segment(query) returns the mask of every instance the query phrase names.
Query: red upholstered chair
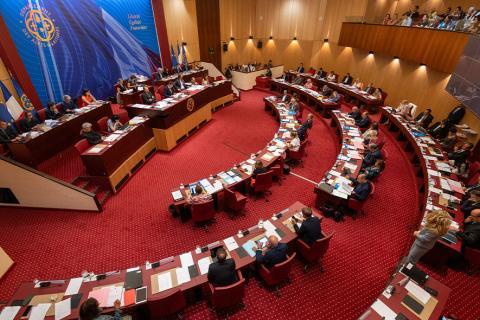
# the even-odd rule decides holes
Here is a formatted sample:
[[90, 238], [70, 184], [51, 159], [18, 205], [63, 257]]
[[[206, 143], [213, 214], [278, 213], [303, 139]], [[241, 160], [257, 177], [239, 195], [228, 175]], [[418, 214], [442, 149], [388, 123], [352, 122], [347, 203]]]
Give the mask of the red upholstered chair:
[[473, 177], [475, 175], [480, 171], [480, 161], [475, 161], [469, 165], [468, 175], [469, 179]]
[[388, 153], [387, 150], [382, 148], [380, 151], [382, 155], [383, 160], [386, 161], [388, 157]]
[[221, 76], [217, 76], [215, 79], [215, 81], [220, 81], [224, 79], [223, 76], [219, 75]]
[[74, 146], [76, 150], [79, 154], [80, 155], [88, 149], [90, 148], [90, 145], [87, 139], [81, 139], [81, 140], [77, 142]]
[[208, 76], [208, 81], [209, 83], [213, 83], [215, 81], [214, 77]]
[[295, 165], [300, 164], [303, 168], [303, 158], [305, 155], [305, 151], [306, 145], [308, 140], [304, 140], [301, 144], [299, 150], [297, 151], [289, 151], [288, 154], [288, 159], [290, 160], [290, 164]]
[[178, 287], [165, 292], [169, 293], [168, 294], [159, 299], [155, 299], [149, 300], [147, 304], [150, 316], [149, 319], [157, 319], [177, 314], [177, 315], [185, 308], [186, 304], [186, 300], [182, 291]]
[[282, 184], [283, 174], [283, 166], [279, 165], [275, 165], [270, 168], [272, 172], [272, 178], [275, 178], [278, 182], [279, 186], [280, 185]]
[[320, 262], [320, 269], [322, 273], [324, 270], [320, 260], [321, 260], [327, 251], [328, 250], [330, 241], [334, 234], [334, 232], [330, 233], [332, 234], [328, 235], [323, 234], [323, 238], [317, 240], [310, 246], [301, 239], [297, 239], [297, 250], [299, 253], [307, 263], [304, 267], [305, 272], [309, 266], [315, 263]]
[[86, 105], [83, 100], [82, 97], [83, 96], [79, 96], [76, 101], [79, 108], [81, 108], [85, 106], [86, 106]]
[[268, 194], [271, 194], [271, 191], [269, 190], [272, 186], [272, 181], [273, 173], [270, 169], [267, 173], [257, 174], [255, 180], [252, 184], [251, 187], [251, 191], [254, 193], [263, 192], [266, 202], [269, 202], [268, 198]]
[[103, 133], [108, 133], [107, 123], [108, 119], [109, 118], [105, 116], [96, 121], [98, 129]]
[[196, 203], [192, 204], [190, 209], [191, 211], [192, 219], [195, 224], [202, 224], [207, 232], [208, 230], [207, 223], [214, 219], [215, 213], [214, 203], [213, 199], [211, 200], [206, 202], [200, 203]]
[[40, 121], [40, 122], [44, 122], [46, 119], [46, 109], [44, 108], [40, 108], [42, 109], [37, 110], [38, 117]]
[[384, 92], [383, 90], [381, 94], [382, 96], [382, 100], [385, 101], [388, 95], [388, 93]]
[[196, 84], [197, 84], [201, 85], [203, 81], [203, 78], [201, 77], [196, 77], [195, 80]]
[[339, 75], [335, 73], [335, 80], [333, 81], [338, 82], [339, 78]]
[[359, 214], [365, 215], [363, 208], [364, 205], [368, 199], [373, 198], [375, 191], [375, 186], [373, 182], [369, 181], [371, 189], [371, 191], [368, 197], [368, 198], [363, 201], [359, 201], [355, 199], [351, 198], [348, 199], [348, 208], [352, 209], [355, 213], [356, 214], [361, 213]]
[[239, 305], [243, 306], [243, 300], [245, 293], [244, 287], [245, 285], [245, 280], [242, 275], [240, 271], [237, 271], [239, 281], [231, 285], [222, 287], [215, 287], [209, 283], [210, 299], [212, 307], [217, 311], [223, 310], [234, 307]]
[[317, 91], [318, 93], [318, 86], [313, 85], [312, 88], [313, 91]]
[[480, 249], [477, 249], [469, 247], [465, 247], [464, 251], [464, 255], [465, 259], [467, 262], [467, 274], [472, 275], [475, 267], [479, 267], [480, 265]]
[[301, 122], [302, 121], [303, 113], [303, 112], [306, 107], [304, 103], [302, 102], [300, 102], [299, 105], [299, 110], [296, 115], [296, 119]]
[[480, 176], [480, 172], [477, 172], [477, 173], [470, 177], [468, 181], [467, 180], [467, 185], [474, 185], [478, 183]]
[[63, 113], [65, 110], [63, 109], [63, 105], [62, 103], [58, 103], [55, 105], [58, 111]]
[[[224, 191], [224, 206], [226, 211], [230, 211], [234, 213], [234, 214], [238, 214], [243, 212], [247, 201], [247, 197], [246, 197], [239, 192], [225, 188]], [[231, 217], [233, 218], [233, 214]]]
[[275, 293], [278, 296], [280, 296], [278, 285], [285, 281], [289, 282], [289, 276], [292, 264], [295, 257], [297, 253], [293, 253], [292, 255], [288, 257], [286, 261], [275, 265], [270, 269], [266, 268], [262, 263], [259, 268], [259, 274], [264, 281], [266, 285], [270, 287], [274, 287]]
[[130, 119], [128, 115], [128, 112], [124, 110], [121, 110], [118, 114], [120, 122], [123, 124], [126, 124]]

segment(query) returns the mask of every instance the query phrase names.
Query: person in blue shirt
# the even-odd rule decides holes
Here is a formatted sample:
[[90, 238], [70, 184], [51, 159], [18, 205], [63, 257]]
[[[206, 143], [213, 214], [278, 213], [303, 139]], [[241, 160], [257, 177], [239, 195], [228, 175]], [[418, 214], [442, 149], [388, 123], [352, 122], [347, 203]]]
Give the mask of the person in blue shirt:
[[300, 65], [297, 69], [297, 72], [302, 73], [304, 73], [305, 70], [304, 69], [303, 63], [300, 63]]
[[333, 91], [330, 97], [324, 100], [327, 102], [334, 103], [335, 103], [339, 101], [340, 100], [340, 96], [337, 91]]
[[118, 299], [114, 302], [114, 306], [115, 310], [114, 316], [108, 315], [101, 315], [102, 310], [99, 306], [98, 301], [94, 298], [89, 298], [85, 301], [84, 301], [80, 307], [79, 314], [81, 320], [121, 320], [121, 314], [120, 309], [121, 303]]
[[354, 186], [354, 188], [350, 197], [351, 198], [359, 201], [363, 201], [367, 199], [371, 191], [371, 188], [370, 183], [367, 179], [365, 174], [360, 174], [356, 179], [349, 177], [352, 182]]
[[258, 243], [258, 247], [253, 247], [256, 252], [256, 263], [265, 265], [268, 268], [272, 268], [276, 264], [283, 262], [287, 259], [287, 244], [279, 242], [279, 239], [274, 235], [268, 236], [268, 242], [266, 247], [262, 248], [261, 243]]

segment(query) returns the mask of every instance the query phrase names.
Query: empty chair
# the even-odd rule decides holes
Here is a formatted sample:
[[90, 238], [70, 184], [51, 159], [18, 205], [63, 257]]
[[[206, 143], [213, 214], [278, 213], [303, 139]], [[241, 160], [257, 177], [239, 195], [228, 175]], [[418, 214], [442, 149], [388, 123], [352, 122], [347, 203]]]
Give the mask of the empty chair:
[[333, 236], [334, 232], [327, 236], [322, 232], [324, 237], [317, 240], [310, 246], [307, 243], [300, 239], [297, 239], [297, 250], [306, 262], [304, 269], [306, 271], [310, 265], [319, 262], [320, 264], [320, 269], [323, 273], [324, 269], [321, 263], [321, 260], [327, 251], [328, 250], [330, 241]]
[[200, 203], [195, 203], [191, 204], [190, 210], [191, 210], [192, 219], [195, 224], [199, 224], [203, 225], [206, 231], [208, 230], [207, 223], [214, 219], [215, 213], [215, 211], [214, 204], [213, 199], [206, 202]]
[[150, 319], [158, 319], [164, 317], [171, 316], [175, 314], [179, 315], [181, 311], [185, 308], [186, 304], [186, 300], [182, 291], [178, 288], [174, 288], [164, 292], [157, 294], [163, 298], [149, 300], [147, 304], [149, 312]]
[[255, 181], [251, 186], [251, 191], [254, 193], [262, 192], [264, 195], [265, 200], [268, 202], [268, 194], [271, 194], [271, 191], [269, 190], [272, 186], [272, 181], [273, 173], [270, 169], [268, 172], [256, 175]]
[[45, 121], [46, 119], [46, 109], [44, 108], [40, 108], [42, 109], [37, 110], [37, 114], [40, 121], [41, 122]]
[[211, 304], [215, 311], [221, 311], [237, 306], [243, 306], [243, 300], [245, 293], [244, 287], [245, 285], [245, 280], [242, 275], [240, 271], [237, 271], [238, 277], [238, 281], [231, 285], [222, 287], [216, 287], [209, 283], [210, 298]]
[[238, 214], [243, 212], [247, 201], [247, 197], [246, 197], [239, 192], [225, 188], [224, 191], [224, 206], [226, 211], [230, 211], [234, 213], [234, 214]]
[[130, 119], [128, 115], [128, 112], [124, 110], [121, 110], [118, 114], [120, 122], [123, 124], [124, 124], [128, 123]]
[[474, 270], [476, 267], [480, 267], [480, 249], [471, 248], [466, 246], [464, 250], [464, 256], [467, 263], [467, 273], [468, 275], [472, 275]]
[[365, 214], [363, 210], [363, 207], [365, 203], [368, 199], [373, 198], [373, 197], [375, 190], [375, 186], [373, 182], [369, 181], [370, 187], [371, 187], [371, 191], [368, 197], [368, 198], [363, 201], [361, 201], [351, 198], [348, 199], [348, 208], [352, 209], [355, 213], [355, 214], [359, 213], [363, 215]]
[[266, 268], [262, 263], [259, 268], [259, 274], [264, 281], [266, 285], [270, 287], [274, 287], [275, 293], [278, 296], [280, 296], [279, 287], [278, 287], [281, 283], [286, 281], [289, 282], [289, 276], [294, 257], [297, 255], [294, 252], [291, 256], [287, 256], [287, 260], [281, 263], [276, 264], [270, 269]]
[[108, 126], [107, 128], [108, 117], [105, 116], [96, 121], [98, 129], [103, 133], [108, 133]]
[[270, 168], [272, 172], [272, 177], [276, 179], [278, 179], [277, 180], [280, 186], [282, 184], [283, 174], [283, 165], [278, 164], [278, 165], [273, 166]]
[[80, 155], [88, 149], [89, 149], [91, 145], [89, 143], [87, 140], [88, 139], [81, 139], [81, 140], [77, 142], [74, 146], [76, 150], [79, 154]]

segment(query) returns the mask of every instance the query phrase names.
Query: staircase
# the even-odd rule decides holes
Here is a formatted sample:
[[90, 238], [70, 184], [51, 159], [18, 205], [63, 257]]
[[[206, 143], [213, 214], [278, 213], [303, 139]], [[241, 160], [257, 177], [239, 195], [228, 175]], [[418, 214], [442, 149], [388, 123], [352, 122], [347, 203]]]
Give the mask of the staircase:
[[78, 176], [70, 183], [76, 186], [94, 194], [101, 206], [110, 198], [112, 192], [109, 188], [87, 176]]
[[[216, 78], [217, 76], [221, 76], [225, 79], [226, 79], [225, 75], [214, 65], [212, 63], [204, 62], [199, 62], [198, 64], [208, 71], [208, 75], [213, 77]], [[232, 83], [232, 89], [234, 96], [233, 102], [241, 100], [240, 95], [241, 91]]]

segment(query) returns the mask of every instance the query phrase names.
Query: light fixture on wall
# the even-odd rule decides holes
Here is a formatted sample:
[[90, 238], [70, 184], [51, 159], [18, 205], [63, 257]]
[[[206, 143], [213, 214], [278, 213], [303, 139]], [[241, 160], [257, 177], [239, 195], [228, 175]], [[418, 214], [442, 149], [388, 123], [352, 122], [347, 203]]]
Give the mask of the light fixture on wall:
[[251, 35], [250, 34], [249, 39], [253, 39], [253, 36]]
[[395, 60], [399, 60], [399, 57], [398, 56], [394, 56], [393, 59]]
[[374, 55], [374, 51], [370, 50], [369, 53], [369, 55]]
[[293, 41], [297, 41], [297, 37], [295, 35], [293, 38]]
[[422, 62], [422, 63], [419, 64], [420, 67], [426, 67], [426, 64]]
[[326, 37], [323, 41], [324, 43], [328, 43], [329, 39], [327, 38]]
[[182, 46], [187, 46], [187, 42], [182, 42]]
[[234, 36], [230, 37], [230, 41], [234, 41], [236, 39], [233, 37]]
[[273, 40], [273, 36], [270, 36], [269, 39], [272, 40]]

